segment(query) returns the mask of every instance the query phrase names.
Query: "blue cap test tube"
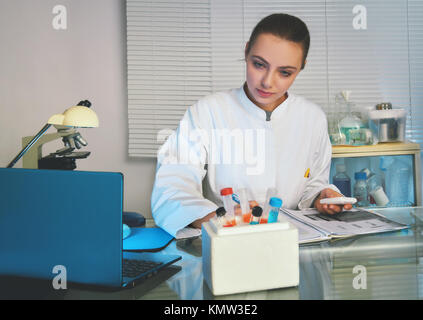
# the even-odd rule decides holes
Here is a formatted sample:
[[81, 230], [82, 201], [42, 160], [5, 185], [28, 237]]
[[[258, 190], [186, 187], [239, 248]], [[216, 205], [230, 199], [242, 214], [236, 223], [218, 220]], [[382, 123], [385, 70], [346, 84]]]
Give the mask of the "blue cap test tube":
[[269, 202], [270, 208], [270, 210], [268, 216], [268, 223], [273, 223], [278, 221], [278, 218], [279, 210], [282, 205], [282, 201], [281, 199], [276, 197], [272, 197]]
[[276, 197], [278, 193], [277, 189], [273, 187], [267, 189], [265, 201], [263, 208], [263, 213], [262, 218], [261, 218], [264, 223], [267, 223], [268, 219], [268, 215], [270, 210], [270, 206], [269, 202], [272, 197]]

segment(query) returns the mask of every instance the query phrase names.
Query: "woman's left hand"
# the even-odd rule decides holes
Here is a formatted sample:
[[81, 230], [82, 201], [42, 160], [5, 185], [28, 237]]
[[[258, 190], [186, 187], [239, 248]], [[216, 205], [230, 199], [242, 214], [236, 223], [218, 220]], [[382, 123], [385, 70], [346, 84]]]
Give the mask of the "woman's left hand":
[[327, 189], [322, 190], [320, 194], [316, 199], [314, 202], [314, 206], [320, 213], [334, 214], [338, 213], [344, 210], [351, 210], [353, 205], [349, 204], [342, 205], [330, 204], [321, 204], [320, 201], [321, 199], [339, 197], [343, 197], [343, 195], [329, 188], [325, 188]]

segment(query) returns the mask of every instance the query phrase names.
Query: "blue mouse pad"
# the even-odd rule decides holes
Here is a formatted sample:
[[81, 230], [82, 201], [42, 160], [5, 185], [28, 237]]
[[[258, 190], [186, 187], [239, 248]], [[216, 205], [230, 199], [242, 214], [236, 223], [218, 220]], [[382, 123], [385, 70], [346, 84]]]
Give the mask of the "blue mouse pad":
[[164, 249], [174, 238], [164, 230], [160, 228], [131, 228], [131, 232], [129, 236], [123, 240], [123, 251], [158, 251]]

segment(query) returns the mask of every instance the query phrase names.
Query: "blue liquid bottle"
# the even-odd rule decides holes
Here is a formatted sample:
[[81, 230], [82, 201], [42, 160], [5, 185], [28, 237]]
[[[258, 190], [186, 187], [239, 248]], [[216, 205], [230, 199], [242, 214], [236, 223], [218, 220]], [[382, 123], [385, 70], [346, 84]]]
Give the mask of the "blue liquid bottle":
[[272, 223], [277, 222], [278, 218], [279, 210], [282, 205], [282, 201], [281, 199], [276, 197], [272, 197], [269, 202], [270, 206], [270, 210], [268, 216], [268, 223]]
[[336, 174], [333, 178], [333, 183], [341, 192], [345, 197], [351, 197], [351, 180], [347, 174], [346, 173], [346, 169], [345, 164], [337, 164], [336, 167]]

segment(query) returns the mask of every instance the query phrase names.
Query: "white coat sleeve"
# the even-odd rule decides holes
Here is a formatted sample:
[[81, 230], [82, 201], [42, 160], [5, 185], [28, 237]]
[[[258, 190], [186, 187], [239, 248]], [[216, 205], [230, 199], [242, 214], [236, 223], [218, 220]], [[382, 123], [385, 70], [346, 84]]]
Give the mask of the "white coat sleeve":
[[152, 214], [156, 224], [172, 235], [176, 236], [177, 231], [184, 228], [194, 221], [205, 216], [211, 212], [215, 211], [217, 207], [214, 203], [204, 198], [202, 191], [202, 181], [206, 173], [205, 166], [207, 155], [207, 148], [202, 135], [206, 132], [199, 127], [199, 117], [198, 110], [195, 106], [188, 109], [180, 123], [178, 129], [167, 140], [159, 151], [155, 179], [151, 199], [151, 204]]
[[310, 179], [307, 184], [302, 197], [297, 207], [301, 210], [311, 207], [315, 198], [316, 198], [323, 189], [330, 188], [340, 193], [339, 189], [335, 186], [329, 183], [329, 178], [332, 152], [332, 148], [327, 131], [327, 123], [325, 118], [324, 124], [320, 127], [319, 134], [315, 137], [319, 138], [316, 142], [317, 147], [313, 156], [313, 163], [310, 169]]

